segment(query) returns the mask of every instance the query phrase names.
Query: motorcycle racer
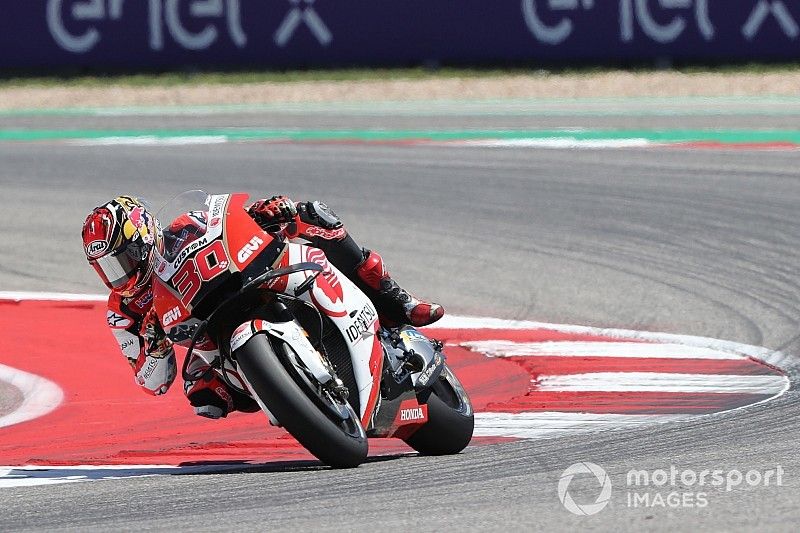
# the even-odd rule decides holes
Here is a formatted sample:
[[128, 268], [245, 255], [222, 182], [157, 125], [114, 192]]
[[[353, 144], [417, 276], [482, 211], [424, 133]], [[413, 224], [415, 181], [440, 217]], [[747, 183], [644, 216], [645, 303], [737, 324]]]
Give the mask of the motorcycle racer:
[[[162, 395], [169, 389], [177, 373], [174, 349], [153, 310], [152, 282], [156, 250], [163, 251], [165, 243], [159, 222], [142, 201], [131, 196], [121, 196], [93, 209], [85, 220], [82, 231], [84, 250], [88, 261], [111, 291], [108, 302], [107, 323], [134, 371], [137, 383], [149, 394]], [[285, 195], [256, 201], [247, 211], [261, 227], [296, 242], [303, 242], [323, 250], [334, 265], [370, 297], [379, 312], [382, 322], [392, 325], [405, 323], [422, 327], [437, 320], [445, 313], [440, 305], [419, 300], [402, 288], [389, 274], [379, 253], [358, 246], [334, 212], [322, 202], [294, 202]], [[200, 378], [184, 383], [184, 392], [198, 415], [219, 419], [234, 410], [255, 411], [259, 408], [252, 399], [230, 390], [205, 361], [204, 352], [214, 352], [215, 346], [200, 344], [188, 367]], [[167, 235], [181, 235], [192, 241], [192, 227], [205, 229], [204, 213], [188, 213], [173, 223]]]

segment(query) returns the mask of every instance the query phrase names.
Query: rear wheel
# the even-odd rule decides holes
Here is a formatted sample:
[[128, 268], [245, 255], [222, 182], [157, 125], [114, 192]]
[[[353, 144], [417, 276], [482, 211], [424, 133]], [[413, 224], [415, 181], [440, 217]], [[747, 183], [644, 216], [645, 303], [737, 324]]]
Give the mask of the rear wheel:
[[446, 455], [459, 453], [470, 443], [474, 428], [474, 414], [467, 394], [460, 382], [448, 366], [444, 368], [439, 380], [417, 398], [422, 403], [427, 403], [429, 421], [404, 441], [420, 453], [426, 455]]
[[366, 459], [368, 448], [367, 438], [357, 415], [349, 404], [329, 393], [290, 359], [291, 347], [283, 357], [278, 355], [266, 334], [256, 334], [234, 354], [241, 371], [257, 396], [287, 431], [315, 456], [327, 465], [338, 468], [356, 467]]

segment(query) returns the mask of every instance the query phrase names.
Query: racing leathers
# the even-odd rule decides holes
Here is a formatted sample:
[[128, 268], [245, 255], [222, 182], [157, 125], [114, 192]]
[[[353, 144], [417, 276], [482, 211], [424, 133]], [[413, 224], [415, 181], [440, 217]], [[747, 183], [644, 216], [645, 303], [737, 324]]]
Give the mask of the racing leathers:
[[[264, 230], [278, 233], [293, 242], [301, 242], [323, 250], [330, 261], [370, 297], [381, 315], [381, 321], [389, 325], [407, 323], [419, 326], [429, 324], [442, 316], [444, 310], [438, 305], [418, 300], [397, 285], [387, 272], [380, 255], [357, 245], [333, 211], [321, 202], [294, 203], [285, 196], [276, 196], [253, 204], [248, 211]], [[134, 370], [136, 382], [148, 393], [154, 395], [164, 394], [176, 378], [177, 368], [174, 347], [162, 328], [153, 308], [152, 281], [136, 294], [126, 297], [112, 291], [108, 301], [107, 321], [123, 353]], [[198, 378], [184, 383], [184, 392], [198, 415], [213, 418], [223, 417], [234, 410], [255, 411], [259, 408], [252, 399], [230, 389], [209, 365], [219, 353], [212, 341], [207, 338], [199, 341], [186, 370]], [[205, 213], [189, 213], [174, 222], [182, 229], [205, 225]]]
[[136, 382], [149, 394], [158, 395], [165, 393], [176, 377], [176, 366], [174, 349], [171, 342], [166, 336], [152, 309], [153, 295], [151, 284], [137, 294], [126, 298], [115, 292], [111, 293], [108, 300], [107, 323], [116, 339], [123, 354], [128, 360], [135, 373]]

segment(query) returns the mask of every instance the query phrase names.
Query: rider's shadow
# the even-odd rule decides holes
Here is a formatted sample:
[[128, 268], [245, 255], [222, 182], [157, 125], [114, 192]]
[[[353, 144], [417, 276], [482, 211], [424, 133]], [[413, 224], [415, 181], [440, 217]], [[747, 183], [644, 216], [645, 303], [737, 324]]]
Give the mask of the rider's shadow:
[[[199, 461], [181, 463], [179, 468], [191, 469], [198, 468], [200, 471], [183, 471], [174, 473], [178, 475], [196, 475], [219, 474], [250, 473], [277, 473], [311, 471], [328, 470], [333, 469], [318, 460], [291, 460], [289, 461], [277, 461], [261, 463], [249, 463], [244, 461], [230, 462]], [[369, 457], [364, 461], [364, 465], [396, 460], [417, 455], [416, 451], [407, 453], [402, 453]], [[220, 470], [215, 469], [220, 466]]]
[[[324, 470], [331, 469], [317, 460], [293, 460], [261, 463], [251, 463], [244, 461], [230, 461], [224, 462], [206, 461], [188, 462], [175, 466], [160, 465], [144, 466], [111, 465], [95, 466], [32, 466], [0, 468], [0, 488], [35, 486], [105, 480], [172, 475], [208, 475], [250, 473], [280, 473]], [[411, 455], [410, 454], [384, 455], [366, 458], [365, 464], [396, 460]]]

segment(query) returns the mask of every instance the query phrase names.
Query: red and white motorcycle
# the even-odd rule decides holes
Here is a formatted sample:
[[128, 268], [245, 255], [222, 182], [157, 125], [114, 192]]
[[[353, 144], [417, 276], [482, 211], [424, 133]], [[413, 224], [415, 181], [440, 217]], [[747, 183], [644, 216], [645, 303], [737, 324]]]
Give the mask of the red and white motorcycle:
[[[153, 303], [166, 332], [175, 342], [189, 346], [182, 372], [185, 380], [199, 379], [189, 362], [201, 360], [206, 369], [210, 366], [236, 391], [254, 399], [274, 425], [282, 426], [322, 462], [334, 467], [355, 467], [366, 459], [368, 448], [367, 437], [399, 437], [420, 453], [434, 455], [458, 453], [468, 445], [473, 433], [473, 410], [465, 390], [446, 363], [442, 345], [411, 327], [389, 328], [381, 326], [376, 309], [368, 297], [326, 260], [324, 252], [265, 231], [246, 213], [247, 195], [242, 193], [211, 195], [191, 190], [176, 197], [158, 213], [163, 222], [176, 219], [164, 232], [164, 251], [157, 256]], [[179, 222], [188, 216], [204, 221], [189, 228]]]

